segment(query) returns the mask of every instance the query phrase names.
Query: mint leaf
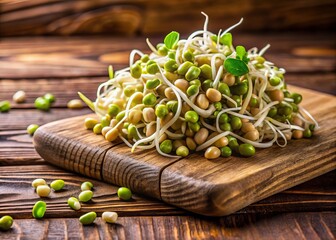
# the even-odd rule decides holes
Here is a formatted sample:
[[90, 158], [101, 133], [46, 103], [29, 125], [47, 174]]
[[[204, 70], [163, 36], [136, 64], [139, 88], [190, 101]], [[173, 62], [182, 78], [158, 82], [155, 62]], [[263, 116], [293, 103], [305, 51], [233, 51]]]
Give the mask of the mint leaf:
[[221, 35], [220, 42], [220, 43], [224, 45], [231, 46], [232, 44], [232, 35], [231, 33], [228, 33], [224, 34], [222, 37]]
[[175, 31], [173, 31], [167, 35], [164, 39], [164, 43], [165, 45], [168, 49], [172, 49], [175, 46], [179, 40], [179, 33]]
[[228, 72], [235, 76], [241, 76], [249, 72], [249, 70], [246, 64], [246, 63], [241, 60], [232, 58], [227, 58], [224, 63], [224, 67], [226, 70]]

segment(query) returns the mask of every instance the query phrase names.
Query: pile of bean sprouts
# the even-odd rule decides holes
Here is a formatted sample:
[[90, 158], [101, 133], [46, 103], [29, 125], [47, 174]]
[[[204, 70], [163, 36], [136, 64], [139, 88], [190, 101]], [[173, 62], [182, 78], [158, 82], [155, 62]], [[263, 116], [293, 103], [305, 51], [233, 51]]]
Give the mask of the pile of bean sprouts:
[[[160, 146], [163, 140], [170, 140], [178, 146], [185, 145], [190, 152], [204, 151], [213, 145], [219, 140], [225, 137], [249, 144], [257, 148], [267, 148], [275, 144], [284, 147], [291, 138], [298, 138], [305, 137], [305, 131], [311, 132], [319, 127], [317, 121], [303, 108], [299, 104], [301, 99], [296, 102], [291, 93], [287, 89], [284, 78], [285, 70], [277, 67], [271, 62], [262, 57], [270, 45], [260, 50], [253, 48], [247, 51], [247, 56], [249, 60], [246, 64], [249, 72], [241, 76], [234, 76], [235, 82], [228, 85], [230, 89], [238, 84], [245, 82], [248, 88], [247, 92], [239, 96], [240, 103], [231, 95], [221, 94], [220, 109], [216, 103], [210, 101], [206, 109], [201, 108], [197, 103], [197, 96], [206, 94], [206, 88], [202, 85], [206, 79], [201, 75], [196, 78], [201, 84], [197, 93], [191, 96], [174, 84], [177, 79], [186, 80], [184, 75], [178, 74], [176, 70], [169, 72], [164, 66], [166, 62], [172, 59], [176, 61], [177, 67], [181, 66], [185, 61], [186, 51], [193, 54], [192, 66], [200, 67], [205, 61], [211, 68], [211, 88], [218, 90], [219, 84], [225, 82], [225, 77], [231, 74], [225, 68], [223, 63], [228, 58], [237, 58], [237, 53], [234, 46], [220, 43], [220, 38], [231, 31], [240, 24], [242, 20], [224, 31], [220, 31], [216, 34], [208, 31], [208, 16], [203, 14], [206, 18], [203, 29], [194, 32], [186, 39], [179, 39], [174, 48], [168, 49], [163, 53], [158, 50], [165, 45], [160, 43], [155, 48], [147, 38], [147, 43], [152, 53], [146, 54], [138, 50], [130, 51], [129, 67], [114, 72], [110, 71], [110, 79], [99, 86], [97, 90], [97, 98], [93, 104], [93, 108], [97, 115], [108, 120], [108, 126], [102, 126], [104, 135], [109, 131], [117, 129], [118, 138], [131, 148], [133, 153], [136, 149], [149, 149], [156, 148], [157, 152], [164, 156], [171, 157], [176, 156], [174, 147], [171, 152], [163, 152]], [[173, 112], [170, 108], [166, 119], [158, 116], [150, 122], [145, 121], [143, 116], [132, 124], [129, 119], [130, 113], [135, 110], [143, 111], [144, 108], [151, 108], [155, 110], [158, 105], [165, 105], [172, 100], [178, 105]], [[257, 139], [249, 139], [241, 129], [222, 130], [219, 119], [222, 114], [226, 114], [231, 118], [235, 116], [241, 119], [242, 124], [251, 123], [257, 132]], [[187, 137], [193, 139], [198, 129], [191, 131], [184, 115], [187, 110], [195, 111], [199, 117], [197, 123], [200, 128], [205, 128], [208, 134], [206, 139], [195, 147], [190, 147], [186, 142]], [[154, 93], [156, 100], [154, 105], [148, 106], [141, 101], [148, 93]], [[146, 72], [147, 61], [155, 62], [159, 70], [153, 74]], [[119, 104], [118, 116], [109, 115], [108, 111], [110, 104]], [[153, 89], [146, 89], [146, 82], [154, 79], [160, 79], [160, 84]], [[141, 74], [134, 76], [132, 69], [136, 64], [141, 67]], [[169, 98], [164, 94], [166, 88], [170, 88], [174, 98]], [[131, 124], [135, 126], [136, 135], [130, 134], [128, 128]], [[269, 83], [274, 76], [281, 80], [277, 85]], [[288, 115], [281, 114], [280, 108], [288, 108]], [[257, 105], [250, 107], [251, 98], [255, 98]], [[273, 93], [281, 91], [280, 98], [274, 97]], [[274, 108], [278, 113], [272, 116], [269, 111]], [[151, 134], [145, 134], [148, 128], [155, 129]], [[132, 94], [125, 94], [125, 89], [132, 90]]]

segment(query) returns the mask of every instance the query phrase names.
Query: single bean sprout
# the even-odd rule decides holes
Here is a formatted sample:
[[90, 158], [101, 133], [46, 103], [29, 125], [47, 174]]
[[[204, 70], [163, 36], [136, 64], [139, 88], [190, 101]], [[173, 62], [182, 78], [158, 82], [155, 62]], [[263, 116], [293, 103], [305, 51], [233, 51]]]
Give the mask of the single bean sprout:
[[[194, 151], [206, 151], [217, 154], [210, 154], [212, 158], [218, 155], [217, 141], [221, 141], [228, 145], [222, 148], [222, 156], [229, 158], [228, 147], [234, 152], [239, 153], [239, 143], [244, 144], [240, 149], [240, 153], [244, 156], [250, 156], [254, 154], [254, 147], [261, 148], [269, 148], [275, 143], [281, 147], [285, 147], [292, 136], [292, 131], [313, 131], [319, 128], [318, 123], [307, 110], [299, 106], [303, 96], [296, 93], [290, 93], [287, 89], [284, 76], [286, 70], [277, 67], [271, 62], [264, 58], [265, 51], [271, 48], [269, 44], [259, 51], [256, 47], [246, 51], [243, 46], [233, 46], [231, 31], [243, 22], [243, 18], [236, 24], [223, 31], [221, 30], [216, 34], [208, 30], [209, 17], [202, 12], [205, 17], [204, 28], [194, 32], [186, 39], [181, 39], [178, 33], [174, 31], [167, 35], [163, 42], [155, 46], [146, 38], [151, 53], [147, 54], [136, 49], [131, 51], [129, 60], [130, 66], [115, 72], [110, 65], [109, 70], [110, 79], [99, 86], [97, 90], [97, 98], [93, 103], [82, 94], [80, 95], [84, 102], [88, 104], [102, 120], [100, 124], [111, 127], [112, 132], [116, 131], [118, 136], [133, 152], [137, 149], [156, 149], [159, 154], [167, 157], [184, 156]], [[198, 136], [208, 138], [199, 145], [196, 144]], [[182, 144], [184, 150], [182, 155], [175, 152]], [[206, 136], [196, 133], [201, 129]], [[249, 154], [242, 150], [247, 149]], [[187, 112], [189, 117], [184, 117]]]

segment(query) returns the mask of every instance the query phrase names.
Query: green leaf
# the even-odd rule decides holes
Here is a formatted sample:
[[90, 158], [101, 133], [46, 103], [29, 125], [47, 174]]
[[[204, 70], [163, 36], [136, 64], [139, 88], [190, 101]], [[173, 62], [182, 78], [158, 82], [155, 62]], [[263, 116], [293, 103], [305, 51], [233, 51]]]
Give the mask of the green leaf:
[[224, 63], [224, 67], [226, 70], [228, 72], [235, 76], [241, 76], [249, 72], [249, 70], [246, 64], [246, 63], [241, 60], [232, 58], [227, 58]]
[[212, 35], [214, 36], [211, 36], [211, 40], [216, 43], [217, 43], [217, 41], [218, 37], [216, 35]]
[[224, 34], [222, 37], [221, 35], [220, 42], [220, 43], [224, 45], [231, 46], [232, 44], [232, 35], [231, 33], [228, 33]]
[[242, 46], [237, 46], [236, 49], [236, 53], [240, 60], [243, 60], [244, 56], [245, 56], [246, 52], [245, 48]]
[[179, 40], [179, 33], [175, 31], [173, 31], [167, 35], [164, 40], [164, 42], [165, 46], [169, 49], [171, 49], [176, 45]]
[[78, 92], [79, 97], [87, 104], [92, 111], [95, 111], [95, 108], [93, 102], [82, 93], [80, 92]]

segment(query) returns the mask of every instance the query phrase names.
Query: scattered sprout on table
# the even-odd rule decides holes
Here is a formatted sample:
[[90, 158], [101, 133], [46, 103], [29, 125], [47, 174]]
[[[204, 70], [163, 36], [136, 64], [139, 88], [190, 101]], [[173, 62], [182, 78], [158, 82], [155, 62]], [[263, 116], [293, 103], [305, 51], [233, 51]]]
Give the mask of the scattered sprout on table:
[[81, 190], [83, 191], [88, 190], [92, 190], [93, 186], [93, 184], [91, 182], [87, 181], [85, 183], [84, 181], [81, 185]]
[[81, 192], [78, 197], [79, 201], [83, 202], [87, 202], [91, 200], [93, 196], [93, 192], [90, 190], [85, 190]]
[[87, 213], [83, 215], [79, 218], [79, 220], [83, 225], [87, 225], [92, 224], [95, 220], [97, 216], [98, 215], [94, 212], [91, 212]]
[[12, 226], [13, 222], [13, 218], [11, 216], [7, 215], [6, 215], [0, 218], [0, 230], [5, 231], [9, 230]]
[[83, 107], [83, 102], [81, 100], [77, 99], [72, 99], [74, 100], [70, 100], [67, 104], [67, 107], [70, 109], [82, 109]]
[[68, 205], [73, 209], [75, 210], [79, 210], [81, 207], [81, 205], [78, 199], [74, 197], [70, 197], [67, 201]]
[[27, 133], [32, 136], [33, 136], [35, 132], [39, 127], [39, 125], [35, 124], [30, 124], [27, 128]]
[[130, 189], [125, 187], [120, 187], [117, 192], [118, 197], [122, 200], [128, 201], [129, 200], [132, 198], [132, 193]]
[[38, 201], [38, 203], [37, 201], [33, 207], [32, 212], [32, 216], [37, 219], [39, 219], [43, 218], [46, 211], [46, 207], [47, 207], [46, 203], [43, 201]]
[[40, 197], [48, 197], [51, 191], [50, 187], [47, 185], [39, 185], [38, 187], [37, 185], [36, 192]]
[[26, 93], [24, 91], [20, 90], [16, 92], [13, 96], [13, 101], [17, 103], [21, 103], [25, 102], [26, 98]]
[[65, 184], [64, 180], [58, 179], [56, 180], [55, 180], [50, 183], [50, 187], [55, 191], [59, 191], [62, 190]]
[[[102, 128], [101, 133], [109, 142], [120, 138], [133, 152], [137, 149], [156, 149], [160, 154], [167, 157], [180, 156], [184, 157], [195, 151], [205, 151], [205, 158], [214, 159], [220, 156], [229, 157], [232, 153], [244, 156], [253, 156], [256, 148], [269, 148], [275, 143], [282, 147], [287, 146], [287, 141], [293, 138], [311, 137], [313, 131], [307, 131], [312, 124], [318, 130], [318, 123], [300, 104], [303, 96], [288, 91], [285, 81], [285, 69], [277, 67], [263, 56], [270, 44], [259, 51], [255, 48], [247, 50], [242, 46], [233, 46], [232, 30], [243, 21], [217, 34], [208, 31], [208, 16], [203, 13], [206, 18], [203, 29], [194, 32], [186, 39], [180, 39], [180, 35], [174, 31], [168, 34], [156, 48], [147, 38], [147, 44], [152, 52], [148, 55], [138, 50], [133, 50], [130, 54], [129, 67], [115, 72], [109, 67], [109, 79], [98, 87], [96, 100], [92, 102], [82, 94], [79, 95], [101, 119]], [[230, 144], [227, 137], [236, 139]], [[179, 148], [173, 148], [178, 140]], [[93, 124], [86, 128], [93, 129]]]
[[7, 112], [11, 109], [11, 105], [9, 101], [7, 100], [3, 100], [5, 101], [0, 101], [0, 112]]
[[36, 188], [35, 189], [39, 186], [43, 185], [47, 185], [46, 181], [43, 179], [40, 178], [38, 179], [33, 180], [32, 185], [32, 187]]
[[102, 218], [105, 222], [110, 223], [114, 223], [116, 222], [118, 218], [118, 214], [115, 212], [103, 212], [102, 214]]

